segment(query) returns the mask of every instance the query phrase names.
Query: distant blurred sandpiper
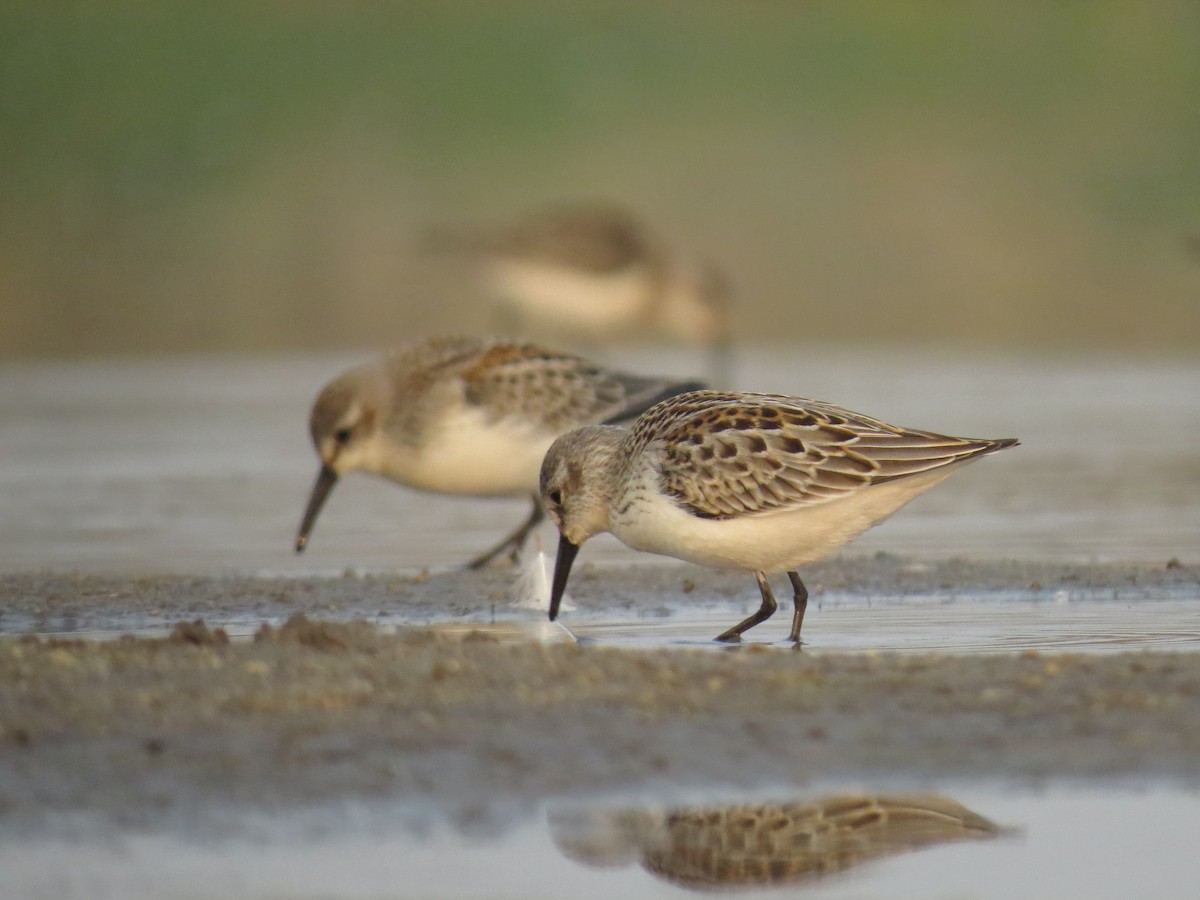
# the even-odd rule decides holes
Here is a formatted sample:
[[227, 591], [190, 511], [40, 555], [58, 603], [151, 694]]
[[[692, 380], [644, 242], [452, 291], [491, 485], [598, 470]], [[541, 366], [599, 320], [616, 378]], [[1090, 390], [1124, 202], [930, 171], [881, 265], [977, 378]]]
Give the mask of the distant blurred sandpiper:
[[579, 427], [553, 443], [542, 465], [540, 488], [545, 507], [561, 534], [551, 593], [550, 620], [554, 620], [578, 546], [595, 534], [610, 532], [629, 547], [709, 566], [753, 571], [763, 600], [758, 611], [716, 639], [738, 641], [742, 633], [773, 615], [777, 607], [765, 575], [786, 572], [793, 586], [793, 620], [789, 640], [799, 644], [808, 593], [795, 568], [825, 557], [970, 461], [1016, 444], [1017, 440], [960, 438], [893, 426], [825, 402], [774, 395], [702, 391], [674, 396], [644, 412], [630, 430], [605, 425]]
[[439, 337], [416, 342], [395, 350], [380, 361], [345, 371], [321, 390], [310, 413], [310, 435], [322, 464], [295, 541], [296, 552], [304, 550], [319, 512], [340, 475], [355, 470], [374, 473], [406, 486], [428, 491], [477, 496], [533, 496], [533, 508], [527, 520], [500, 543], [469, 564], [478, 568], [508, 550], [514, 558], [544, 515], [537, 493], [539, 467], [546, 449], [558, 435], [581, 424], [630, 420], [665, 397], [700, 386], [698, 382], [642, 377], [604, 369], [579, 357], [530, 344], [468, 337]]
[[592, 206], [574, 206], [551, 209], [508, 228], [439, 230], [430, 234], [431, 248], [467, 252], [480, 262], [485, 289], [502, 305], [536, 326], [548, 328], [568, 337], [594, 340], [633, 335], [663, 337], [709, 347], [714, 378], [726, 378], [730, 335], [729, 290], [725, 276], [711, 263], [689, 258], [620, 209]]

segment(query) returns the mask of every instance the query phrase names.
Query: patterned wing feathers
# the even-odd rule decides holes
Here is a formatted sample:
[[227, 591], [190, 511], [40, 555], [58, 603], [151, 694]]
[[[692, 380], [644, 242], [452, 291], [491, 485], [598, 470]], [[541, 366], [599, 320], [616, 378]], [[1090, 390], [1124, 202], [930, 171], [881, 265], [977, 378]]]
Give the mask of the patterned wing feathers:
[[696, 516], [722, 518], [815, 505], [849, 495], [871, 485], [935, 469], [1005, 446], [1011, 442], [964, 439], [898, 428], [826, 403], [772, 395], [697, 392], [680, 396], [645, 414], [631, 439], [643, 448], [658, 447], [661, 488]]
[[581, 424], [630, 420], [655, 403], [698, 385], [694, 382], [678, 382], [634, 376], [605, 369], [573, 355], [551, 351], [536, 345], [499, 343], [482, 354], [477, 361], [462, 373], [467, 402], [486, 409], [496, 417], [512, 416], [541, 425], [549, 432], [559, 433]]

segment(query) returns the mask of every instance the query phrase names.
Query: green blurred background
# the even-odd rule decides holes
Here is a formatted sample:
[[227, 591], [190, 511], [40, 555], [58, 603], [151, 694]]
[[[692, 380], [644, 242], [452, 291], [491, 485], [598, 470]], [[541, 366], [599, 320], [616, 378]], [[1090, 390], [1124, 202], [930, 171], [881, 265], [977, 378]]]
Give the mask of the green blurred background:
[[0, 355], [16, 357], [381, 346], [418, 334], [488, 325], [469, 273], [417, 249], [430, 224], [506, 221], [555, 201], [593, 199], [626, 204], [656, 227], [724, 264], [739, 294], [738, 338], [950, 344], [1044, 352], [1196, 353], [1200, 347], [1200, 3], [1164, 0], [1035, 3], [563, 2], [6, 2], [0, 15]]

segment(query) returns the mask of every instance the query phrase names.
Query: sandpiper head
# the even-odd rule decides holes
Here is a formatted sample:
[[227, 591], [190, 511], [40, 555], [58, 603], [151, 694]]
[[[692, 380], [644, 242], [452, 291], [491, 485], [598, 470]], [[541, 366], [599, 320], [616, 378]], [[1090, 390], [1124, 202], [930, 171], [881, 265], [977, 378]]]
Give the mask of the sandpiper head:
[[371, 441], [379, 432], [383, 400], [383, 375], [374, 367], [349, 370], [324, 387], [315, 401], [310, 414], [309, 427], [314, 447], [323, 464], [341, 474], [351, 470], [371, 468], [368, 456]]
[[593, 535], [608, 530], [607, 472], [614, 448], [626, 433], [623, 429], [604, 425], [589, 425], [577, 428], [559, 437], [551, 446], [543, 459], [540, 475], [540, 490], [542, 501], [548, 515], [566, 538], [578, 546]]
[[375, 466], [372, 459], [380, 430], [380, 421], [384, 395], [383, 375], [374, 367], [352, 369], [339, 376], [323, 388], [313, 405], [309, 422], [310, 434], [321, 465], [296, 537], [295, 550], [300, 553], [306, 547], [313, 525], [325, 501], [341, 474], [358, 469], [372, 470]]
[[551, 594], [550, 619], [555, 619], [573, 562], [581, 544], [591, 536], [609, 530], [609, 487], [614, 453], [626, 432], [615, 426], [590, 425], [575, 429], [561, 436], [552, 444], [543, 460], [540, 476], [540, 495], [547, 514], [561, 532]]

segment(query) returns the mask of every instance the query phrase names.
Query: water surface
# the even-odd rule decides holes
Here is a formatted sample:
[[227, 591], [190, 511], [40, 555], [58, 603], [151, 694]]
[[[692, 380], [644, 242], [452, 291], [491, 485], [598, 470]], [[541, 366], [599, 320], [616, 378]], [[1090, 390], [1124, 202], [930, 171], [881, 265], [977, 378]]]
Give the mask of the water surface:
[[[333, 809], [288, 823], [234, 814], [223, 822], [223, 833], [110, 831], [84, 839], [8, 840], [0, 848], [0, 893], [13, 897], [103, 900], [131, 897], [243, 900], [278, 897], [353, 900], [360, 898], [668, 898], [735, 888], [738, 896], [838, 898], [962, 897], [979, 898], [1192, 898], [1200, 888], [1200, 870], [1193, 844], [1200, 794], [1184, 789], [1112, 787], [1084, 792], [1064, 786], [1043, 791], [977, 785], [945, 792], [918, 792], [961, 807], [977, 818], [967, 830], [949, 821], [915, 834], [861, 823], [847, 839], [792, 836], [780, 812], [801, 804], [856, 801], [862, 788], [815, 789], [797, 795], [588, 802], [583, 799], [504, 817], [483, 810], [462, 810], [452, 818], [406, 808], [377, 809], [368, 817]], [[778, 885], [756, 884], [753, 876], [771, 862]], [[708, 824], [682, 831], [678, 824], [686, 817]], [[697, 871], [711, 873], [713, 884], [697, 884]]]
[[[425, 495], [362, 474], [344, 478], [327, 505], [305, 555], [294, 556], [291, 542], [317, 466], [306, 432], [308, 406], [319, 387], [343, 367], [371, 354], [304, 357], [199, 358], [15, 364], [0, 369], [0, 570], [71, 569], [90, 571], [211, 573], [230, 570], [290, 573], [412, 569], [458, 564], [496, 540], [526, 513], [525, 500], [478, 500]], [[1165, 562], [1173, 556], [1189, 558], [1200, 544], [1200, 399], [1200, 364], [931, 357], [928, 353], [801, 347], [740, 352], [737, 386], [832, 400], [893, 422], [971, 436], [1018, 436], [1024, 445], [964, 470], [852, 545], [858, 551], [883, 550], [917, 556]], [[692, 375], [694, 365], [683, 353], [630, 353], [613, 361], [634, 369]], [[597, 560], [635, 558], [615, 541], [603, 537], [589, 543], [583, 558]], [[552, 547], [552, 530], [546, 525], [542, 540]]]

